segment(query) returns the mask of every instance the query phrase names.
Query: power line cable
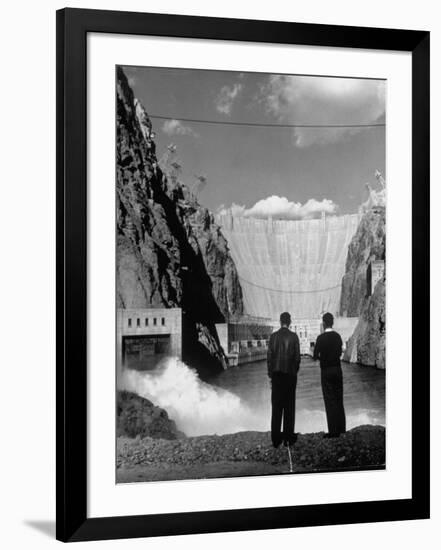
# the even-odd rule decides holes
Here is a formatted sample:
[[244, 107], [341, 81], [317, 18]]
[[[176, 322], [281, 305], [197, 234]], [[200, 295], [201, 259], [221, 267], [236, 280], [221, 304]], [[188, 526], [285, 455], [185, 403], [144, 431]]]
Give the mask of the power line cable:
[[180, 118], [160, 115], [149, 115], [150, 119], [167, 120], [174, 120], [182, 122], [202, 124], [225, 125], [237, 126], [260, 127], [287, 128], [364, 128], [386, 127], [385, 123], [353, 124], [287, 124], [265, 123], [242, 122], [230, 121], [223, 121], [203, 119]]
[[278, 289], [262, 286], [247, 280], [239, 276], [239, 280], [249, 285], [256, 287], [260, 289], [276, 292], [288, 294], [306, 294], [323, 292], [332, 290], [340, 288], [340, 284], [334, 286], [321, 289], [305, 290], [290, 290]]

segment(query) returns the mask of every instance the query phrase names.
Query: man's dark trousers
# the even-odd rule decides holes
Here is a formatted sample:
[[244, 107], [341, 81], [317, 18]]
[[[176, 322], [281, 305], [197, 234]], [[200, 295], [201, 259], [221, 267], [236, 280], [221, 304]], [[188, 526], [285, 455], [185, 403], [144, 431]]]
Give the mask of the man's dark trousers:
[[[272, 409], [271, 426], [271, 436], [273, 445], [278, 446], [283, 440], [290, 444], [294, 442], [295, 406], [295, 395], [296, 391], [297, 375], [293, 375], [284, 373], [273, 373], [271, 380], [271, 385], [272, 389], [271, 394]], [[281, 429], [282, 415], [283, 417], [283, 434], [282, 436]]]
[[331, 435], [337, 435], [346, 432], [346, 422], [343, 401], [343, 382], [341, 366], [333, 366], [321, 368], [321, 381], [322, 389], [326, 412], [328, 426], [328, 430]]

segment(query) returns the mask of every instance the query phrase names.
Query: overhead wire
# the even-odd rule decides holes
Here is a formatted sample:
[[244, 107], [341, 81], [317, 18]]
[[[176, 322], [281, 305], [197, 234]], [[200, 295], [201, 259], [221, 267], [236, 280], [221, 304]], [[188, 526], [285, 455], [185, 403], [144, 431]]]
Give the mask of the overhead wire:
[[238, 126], [259, 127], [282, 128], [338, 128], [366, 128], [385, 127], [386, 123], [370, 123], [348, 124], [310, 124], [294, 123], [290, 124], [270, 123], [259, 122], [233, 121], [225, 121], [205, 119], [201, 119], [185, 118], [160, 115], [153, 115], [149, 114], [149, 118], [161, 120], [175, 120], [181, 122], [201, 124], [223, 125]]
[[288, 294], [304, 294], [324, 292], [336, 289], [336, 288], [340, 288], [340, 284], [334, 286], [321, 289], [303, 290], [293, 290], [277, 289], [269, 287], [262, 286], [247, 280], [239, 276], [239, 280], [249, 285], [259, 288], [259, 289]]

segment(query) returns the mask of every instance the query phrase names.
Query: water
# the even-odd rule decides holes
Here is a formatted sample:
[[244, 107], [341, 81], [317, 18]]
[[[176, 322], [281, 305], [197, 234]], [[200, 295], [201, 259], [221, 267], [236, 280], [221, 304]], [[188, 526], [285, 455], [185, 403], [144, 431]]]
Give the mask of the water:
[[[141, 371], [126, 368], [118, 377], [118, 388], [135, 392], [163, 408], [176, 423], [178, 428], [189, 436], [212, 434], [222, 434], [248, 430], [269, 431], [271, 409], [270, 404], [270, 388], [266, 370], [266, 361], [260, 361], [227, 370], [213, 376], [208, 383], [201, 380], [195, 371], [176, 358], [168, 357], [153, 371]], [[348, 429], [363, 424], [385, 424], [385, 371], [343, 363], [344, 395]], [[296, 410], [296, 431], [306, 433], [326, 430], [326, 419], [321, 391], [319, 366], [310, 359], [303, 358], [298, 378]]]
[[156, 405], [166, 410], [179, 429], [189, 436], [232, 433], [252, 429], [258, 429], [254, 424], [254, 415], [252, 410], [234, 393], [224, 389], [210, 385], [199, 378], [197, 372], [178, 359], [171, 357], [162, 362], [154, 371], [141, 371], [133, 369], [124, 369], [118, 378], [118, 388], [134, 392], [148, 399]]
[[[376, 424], [385, 425], [385, 372], [371, 367], [364, 367], [354, 364], [342, 363], [344, 387], [344, 403], [347, 421], [347, 429], [364, 424]], [[270, 401], [270, 389], [266, 361], [259, 361], [224, 371], [210, 380], [211, 384], [228, 391], [239, 397], [244, 406], [252, 411], [254, 417], [250, 429], [269, 430], [271, 410]], [[302, 357], [301, 367], [298, 376], [296, 395], [296, 421], [295, 430], [302, 433], [327, 431], [327, 426], [321, 387], [319, 365], [309, 358]]]

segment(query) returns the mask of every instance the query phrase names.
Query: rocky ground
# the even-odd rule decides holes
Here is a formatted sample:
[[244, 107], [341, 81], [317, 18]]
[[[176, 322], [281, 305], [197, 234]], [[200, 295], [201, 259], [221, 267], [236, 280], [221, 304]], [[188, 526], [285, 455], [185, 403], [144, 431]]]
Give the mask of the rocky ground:
[[[288, 450], [282, 446], [275, 450], [271, 445], [269, 432], [241, 432], [219, 436], [212, 435], [169, 440], [148, 437], [140, 438], [117, 437], [117, 482], [124, 482], [245, 476], [284, 473], [290, 473]], [[301, 473], [385, 468], [385, 428], [378, 426], [360, 426], [349, 431], [338, 439], [323, 439], [323, 433], [301, 434], [291, 452], [293, 473]]]

